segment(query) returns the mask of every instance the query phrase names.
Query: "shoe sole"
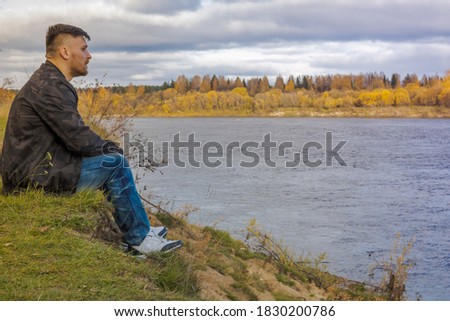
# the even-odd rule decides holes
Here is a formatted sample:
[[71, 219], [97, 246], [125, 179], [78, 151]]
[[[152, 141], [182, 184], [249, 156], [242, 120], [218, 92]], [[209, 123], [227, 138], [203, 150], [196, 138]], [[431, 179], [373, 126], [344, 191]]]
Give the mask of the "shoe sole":
[[[120, 247], [121, 250], [138, 258], [144, 259], [146, 258], [148, 254], [143, 253], [135, 249], [131, 246], [129, 244], [121, 242]], [[150, 253], [167, 253], [173, 251], [182, 247], [184, 243], [180, 240], [178, 240], [164, 246], [161, 250], [152, 252]]]
[[166, 253], [182, 247], [183, 246], [183, 242], [180, 240], [176, 241], [175, 241], [168, 244], [163, 247], [160, 252]]

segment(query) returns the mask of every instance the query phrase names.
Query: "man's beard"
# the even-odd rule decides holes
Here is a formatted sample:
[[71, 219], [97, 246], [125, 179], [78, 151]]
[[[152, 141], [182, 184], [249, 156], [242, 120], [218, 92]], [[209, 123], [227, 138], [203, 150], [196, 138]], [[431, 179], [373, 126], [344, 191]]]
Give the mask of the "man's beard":
[[86, 65], [85, 68], [82, 70], [77, 69], [73, 74], [74, 77], [86, 76], [88, 73], [88, 68]]

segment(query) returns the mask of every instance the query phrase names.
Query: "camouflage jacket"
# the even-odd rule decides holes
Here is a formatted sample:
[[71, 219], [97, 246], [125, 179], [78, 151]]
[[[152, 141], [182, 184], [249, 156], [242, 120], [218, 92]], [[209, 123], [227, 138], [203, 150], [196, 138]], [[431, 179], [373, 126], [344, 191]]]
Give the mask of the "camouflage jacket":
[[116, 152], [121, 151], [115, 143], [103, 140], [84, 123], [77, 109], [78, 96], [76, 91], [54, 64], [47, 61], [36, 71], [16, 96], [12, 104], [6, 128], [2, 156], [2, 169], [3, 193], [9, 193], [19, 188], [36, 187], [43, 187], [46, 191], [59, 193], [69, 191], [74, 191], [80, 175], [81, 163], [83, 157], [97, 156], [107, 152]]

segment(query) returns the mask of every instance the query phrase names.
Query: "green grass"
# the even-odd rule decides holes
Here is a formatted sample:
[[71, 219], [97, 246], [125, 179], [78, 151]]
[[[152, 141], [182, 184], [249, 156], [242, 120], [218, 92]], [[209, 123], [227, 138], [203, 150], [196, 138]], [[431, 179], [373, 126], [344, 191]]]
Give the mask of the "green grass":
[[244, 260], [255, 258], [261, 258], [261, 255], [255, 252], [250, 251], [247, 245], [246, 245], [241, 241], [235, 239], [231, 237], [229, 233], [224, 231], [215, 229], [211, 227], [205, 227], [203, 231], [210, 234], [212, 243], [220, 245], [220, 249], [224, 250], [222, 254], [235, 256]]
[[100, 192], [86, 192], [71, 196], [51, 196], [39, 191], [29, 191], [16, 196], [0, 196], [0, 268], [2, 272], [0, 278], [0, 300], [175, 300], [196, 299], [197, 285], [192, 273], [192, 264], [177, 253], [167, 254], [156, 259], [141, 261], [122, 252], [113, 244], [102, 241], [94, 237], [99, 221], [99, 213], [110, 209]]

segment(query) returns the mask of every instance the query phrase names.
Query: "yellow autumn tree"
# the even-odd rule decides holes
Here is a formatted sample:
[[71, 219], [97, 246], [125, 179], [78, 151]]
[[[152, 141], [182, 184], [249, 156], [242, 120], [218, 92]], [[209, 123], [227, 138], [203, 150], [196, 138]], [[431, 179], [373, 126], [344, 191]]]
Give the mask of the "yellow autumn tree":
[[184, 94], [188, 91], [189, 87], [189, 82], [185, 76], [184, 75], [180, 75], [175, 83], [175, 89], [178, 93], [183, 94]]
[[316, 102], [319, 106], [317, 107], [323, 107], [327, 109], [329, 108], [333, 108], [336, 106], [335, 103], [335, 99], [331, 96], [329, 91], [325, 91], [321, 96]]
[[352, 89], [352, 76], [350, 75], [336, 75], [332, 77], [331, 84], [331, 89], [334, 90], [348, 90]]
[[415, 100], [416, 96], [420, 93], [420, 88], [421, 90], [420, 84], [417, 82], [413, 82], [409, 83], [405, 86], [403, 88], [399, 88], [399, 89], [406, 90], [408, 93], [411, 100]]
[[[218, 109], [218, 93], [215, 91], [209, 91], [206, 95], [206, 109], [209, 110]], [[243, 89], [245, 89], [244, 87]]]
[[450, 87], [444, 87], [438, 97], [439, 104], [442, 106], [449, 107], [450, 107]]
[[138, 86], [138, 87], [136, 91], [136, 95], [138, 96], [141, 96], [145, 94], [145, 87], [142, 85]]
[[447, 107], [450, 107], [450, 71], [447, 71], [446, 75], [444, 78], [443, 84], [443, 88], [438, 97], [439, 105]]
[[378, 89], [374, 91], [377, 96], [378, 100], [378, 106], [393, 106], [395, 103], [395, 98], [393, 93], [391, 90], [383, 89]]
[[286, 93], [290, 93], [294, 92], [295, 88], [295, 84], [293, 76], [290, 76], [288, 82], [285, 87], [284, 90]]
[[242, 96], [249, 96], [247, 89], [244, 87], [237, 87], [235, 88], [230, 92], [238, 94]]
[[313, 106], [313, 100], [312, 96], [313, 94], [312, 92], [305, 89], [302, 89], [296, 93], [298, 97], [298, 106], [301, 108], [308, 108], [312, 106]]
[[411, 101], [409, 93], [406, 89], [400, 88], [398, 88], [393, 91], [394, 97], [394, 106], [409, 106], [411, 105]]
[[392, 91], [385, 89], [376, 89], [369, 92], [365, 91], [360, 93], [357, 99], [359, 105], [363, 107], [372, 107], [389, 106], [393, 106], [395, 101]]

